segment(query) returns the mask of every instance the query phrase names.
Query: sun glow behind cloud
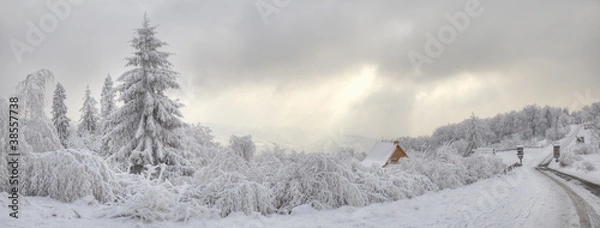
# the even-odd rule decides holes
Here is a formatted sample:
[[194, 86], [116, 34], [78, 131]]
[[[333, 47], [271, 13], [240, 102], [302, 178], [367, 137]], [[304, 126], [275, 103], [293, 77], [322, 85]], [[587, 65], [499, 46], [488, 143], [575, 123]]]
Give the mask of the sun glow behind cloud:
[[347, 76], [340, 80], [340, 82], [337, 88], [333, 87], [332, 89], [340, 92], [334, 94], [332, 115], [331, 119], [332, 121], [329, 126], [331, 127], [346, 116], [348, 113], [353, 111], [352, 108], [354, 104], [361, 101], [371, 90], [374, 85], [376, 77], [376, 67], [372, 65], [364, 65], [357, 74], [354, 72], [350, 72]]
[[302, 126], [309, 129], [325, 129], [335, 127], [341, 123], [349, 113], [354, 112], [353, 107], [371, 92], [376, 80], [376, 67], [372, 65], [366, 65], [344, 72], [340, 76], [332, 75], [326, 80], [297, 82], [292, 85], [282, 86], [275, 83], [257, 83], [240, 86], [234, 90], [228, 90], [210, 97], [200, 97], [194, 94], [189, 95], [194, 101], [186, 99], [182, 101], [188, 104], [183, 110], [185, 116], [191, 117], [191, 121], [216, 120], [221, 120], [220, 124], [248, 127], [273, 126]]
[[[502, 89], [506, 82], [501, 75], [489, 73], [471, 73], [465, 72], [438, 82], [434, 84], [421, 87], [416, 93], [413, 114], [413, 120], [420, 122], [426, 121], [431, 122], [438, 126], [460, 121], [468, 117], [472, 111], [481, 116], [485, 116], [497, 113], [501, 107], [506, 101], [500, 100], [506, 97]], [[421, 130], [417, 129], [413, 131], [418, 134], [430, 134], [431, 129]], [[495, 102], [496, 106], [489, 106]], [[487, 101], [480, 98], [489, 98]]]

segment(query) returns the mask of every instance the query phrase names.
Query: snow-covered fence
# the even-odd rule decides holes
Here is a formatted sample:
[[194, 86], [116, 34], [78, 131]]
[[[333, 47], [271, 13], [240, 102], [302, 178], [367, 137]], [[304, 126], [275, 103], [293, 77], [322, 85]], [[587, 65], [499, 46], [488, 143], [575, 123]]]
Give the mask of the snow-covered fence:
[[521, 166], [521, 164], [517, 162], [507, 167], [503, 170], [504, 175], [505, 174], [511, 171], [516, 168]]

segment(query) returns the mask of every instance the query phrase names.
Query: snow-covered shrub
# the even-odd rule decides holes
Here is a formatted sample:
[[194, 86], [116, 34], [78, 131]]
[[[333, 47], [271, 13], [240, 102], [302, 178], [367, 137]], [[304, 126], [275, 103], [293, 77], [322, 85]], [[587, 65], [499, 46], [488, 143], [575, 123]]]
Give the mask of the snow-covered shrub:
[[449, 188], [455, 188], [467, 184], [466, 178], [468, 174], [467, 166], [462, 163], [465, 159], [465, 158], [459, 155], [459, 151], [452, 146], [452, 144], [446, 144], [431, 152], [421, 159], [418, 158], [413, 160], [422, 166], [421, 172], [431, 179], [431, 181], [437, 185], [440, 189]]
[[159, 221], [185, 221], [191, 218], [202, 218], [209, 217], [217, 213], [213, 210], [211, 210], [200, 204], [197, 200], [186, 197], [186, 193], [190, 187], [189, 185], [172, 185], [168, 180], [164, 181], [158, 179], [150, 180], [141, 175], [127, 174], [119, 174], [119, 178], [122, 189], [117, 202], [111, 203], [102, 208], [98, 215], [102, 217], [114, 218], [119, 217], [126, 217], [139, 219], [150, 222]]
[[408, 159], [401, 159], [399, 165], [405, 172], [423, 174], [429, 178], [439, 189], [450, 188], [454, 188], [469, 184], [481, 179], [488, 178], [494, 175], [501, 173], [504, 167], [500, 158], [492, 156], [476, 154], [468, 157], [463, 157], [458, 154], [458, 151], [449, 144], [444, 144], [436, 150], [430, 151], [422, 156], [412, 156]]
[[255, 160], [260, 163], [264, 174], [266, 185], [270, 185], [275, 196], [274, 205], [279, 212], [285, 213], [301, 205], [309, 205], [317, 209], [326, 209], [335, 208], [347, 205], [354, 206], [362, 206], [378, 202], [383, 202], [409, 198], [423, 194], [428, 191], [436, 191], [443, 188], [458, 187], [502, 172], [502, 163], [497, 157], [476, 155], [464, 159], [453, 147], [447, 145], [427, 155], [415, 154], [408, 158], [404, 158], [396, 165], [390, 165], [385, 168], [365, 167], [346, 151], [341, 151], [335, 155], [323, 154], [288, 154], [280, 153], [260, 154]]
[[188, 192], [187, 197], [195, 199], [202, 204], [210, 208], [219, 210], [219, 214], [224, 217], [233, 212], [243, 212], [247, 214], [258, 212], [264, 214], [268, 214], [274, 212], [273, 203], [273, 194], [270, 188], [260, 183], [260, 171], [255, 164], [246, 160], [232, 151], [226, 151], [217, 156], [208, 166], [198, 171], [194, 176], [195, 186]]
[[408, 198], [410, 198], [421, 195], [428, 191], [436, 191], [440, 189], [426, 176], [422, 174], [408, 172], [402, 169], [401, 166], [394, 165], [387, 168], [383, 169], [373, 167], [369, 168], [363, 172], [358, 172], [359, 177], [357, 182], [361, 184], [361, 189], [366, 193], [370, 203], [393, 201]]
[[233, 172], [223, 174], [213, 178], [207, 179], [205, 184], [197, 186], [190, 197], [197, 199], [204, 205], [220, 210], [220, 214], [223, 218], [233, 212], [243, 212], [247, 214], [254, 212], [259, 212], [262, 214], [268, 214], [274, 211], [272, 204], [272, 194], [269, 188], [255, 181], [248, 180], [247, 177], [239, 173]]
[[367, 168], [362, 165], [348, 153], [339, 153], [334, 155], [328, 154], [293, 154], [288, 156], [277, 154], [267, 155], [271, 158], [266, 160], [263, 155], [259, 156], [261, 161], [269, 161], [269, 169], [265, 169], [266, 183], [270, 183], [275, 195], [275, 206], [280, 213], [287, 213], [297, 206], [307, 204], [317, 209], [327, 209], [336, 208], [347, 205], [352, 206], [363, 206], [377, 202], [383, 202], [413, 197], [422, 194], [426, 191], [438, 190], [436, 186], [425, 176], [418, 174], [409, 174], [401, 170], [396, 169]]
[[429, 136], [421, 136], [417, 137], [402, 137], [395, 139], [399, 141], [405, 151], [409, 152], [418, 151], [424, 151], [431, 147], [432, 145], [432, 141]]
[[76, 128], [71, 128], [70, 136], [68, 140], [67, 141], [68, 148], [77, 149], [82, 149], [89, 150], [95, 152], [99, 154], [102, 144], [101, 140], [101, 136], [93, 134], [85, 133], [78, 135], [75, 129]]
[[[455, 141], [452, 143], [448, 145], [442, 145], [442, 147], [445, 146], [450, 146], [450, 148], [454, 149], [458, 152], [463, 152], [467, 151], [469, 146], [469, 142], [468, 141], [464, 139], [460, 139], [460, 140]], [[473, 150], [477, 148], [472, 148]], [[473, 146], [472, 144], [471, 146]], [[470, 153], [472, 153], [471, 151]]]
[[563, 154], [565, 155], [561, 155], [559, 162], [560, 167], [571, 167], [577, 160], [576, 156], [575, 156], [568, 154]]
[[212, 131], [208, 126], [203, 126], [199, 123], [195, 123], [197, 124], [192, 124], [185, 127], [179, 128], [188, 130], [186, 132], [190, 134], [190, 136], [193, 136], [197, 143], [204, 146], [211, 147], [215, 147], [219, 145], [219, 143], [215, 142], [214, 139], [215, 138], [212, 134], [211, 135]]
[[[280, 148], [261, 153], [251, 160], [243, 153], [234, 149], [208, 145], [215, 157], [203, 161], [194, 174], [186, 179], [148, 179], [155, 174], [139, 175], [127, 175], [119, 180], [123, 190], [117, 196], [117, 203], [110, 205], [105, 211], [104, 216], [113, 217], [133, 217], [151, 221], [174, 220], [186, 220], [192, 217], [204, 217], [215, 215], [223, 217], [235, 213], [253, 214], [290, 213], [300, 206], [309, 207], [316, 209], [331, 209], [346, 206], [365, 206], [372, 203], [385, 202], [414, 197], [429, 191], [435, 191], [449, 187], [456, 187], [489, 177], [502, 171], [501, 163], [495, 157], [474, 155], [464, 159], [450, 144], [428, 154], [415, 154], [408, 158], [403, 158], [398, 165], [390, 165], [386, 168], [364, 167], [348, 150], [342, 150], [335, 154], [307, 154], [286, 151]], [[191, 142], [188, 148], [203, 148]], [[195, 141], [188, 137], [187, 141]]]
[[101, 202], [106, 202], [114, 200], [114, 191], [117, 186], [115, 181], [114, 174], [102, 159], [102, 158], [87, 150], [78, 150], [69, 149], [56, 151], [40, 153], [33, 153], [20, 157], [24, 162], [20, 164], [21, 178], [20, 189], [22, 194], [30, 196], [45, 196], [65, 202], [71, 202], [85, 196], [91, 195]]
[[527, 144], [520, 138], [519, 134], [516, 133], [509, 136], [506, 136], [499, 142], [491, 145], [492, 148], [503, 150], [501, 149], [510, 149], [515, 148], [516, 145], [522, 145]]
[[363, 151], [361, 152], [357, 152], [353, 149], [355, 148], [344, 147], [340, 147], [337, 153], [346, 153], [350, 156], [357, 160], [357, 161], [361, 161], [365, 159], [367, 155], [367, 153]]
[[598, 147], [590, 144], [577, 144], [572, 150], [573, 154], [576, 155], [586, 155], [600, 153], [600, 151]]
[[47, 117], [43, 116], [38, 119], [19, 119], [19, 149], [22, 153], [33, 152], [38, 152], [53, 151], [58, 150], [63, 148], [58, 137], [56, 130], [51, 121]]
[[214, 141], [214, 135], [212, 137], [210, 128], [197, 124], [192, 124], [176, 129], [176, 133], [179, 137], [181, 146], [180, 147], [181, 153], [183, 158], [187, 159], [194, 168], [202, 167], [207, 165], [215, 158], [216, 154], [220, 152], [220, 145]]
[[231, 135], [229, 143], [229, 147], [236, 153], [248, 161], [254, 156], [255, 150], [255, 146], [252, 140], [252, 139], [251, 135], [242, 136], [240, 137], [233, 135]]
[[[422, 160], [413, 159], [411, 161], [416, 163], [417, 166], [413, 168], [416, 173], [421, 173], [428, 177], [439, 189], [450, 188], [456, 188], [467, 184], [465, 178], [467, 174], [467, 169], [463, 166], [457, 165], [452, 163], [440, 161], [424, 162]], [[408, 161], [402, 161], [403, 165], [407, 162], [412, 162]]]
[[464, 163], [467, 169], [467, 184], [475, 182], [482, 179], [486, 179], [492, 177], [497, 174], [502, 173], [505, 167], [504, 163], [498, 157], [487, 155], [476, 155], [469, 157], [465, 158]]
[[593, 171], [596, 170], [596, 167], [593, 165], [594, 164], [588, 161], [585, 161], [581, 163], [578, 166], [578, 168], [587, 172]]
[[295, 156], [296, 162], [288, 164], [286, 162], [286, 169], [277, 176], [274, 187], [276, 207], [281, 210], [287, 210], [303, 204], [309, 204], [317, 209], [327, 209], [336, 208], [344, 205], [359, 206], [363, 206], [369, 203], [367, 197], [362, 191], [359, 184], [354, 181], [357, 177], [351, 168], [347, 166], [348, 159], [341, 160], [335, 156], [324, 154], [300, 154]]

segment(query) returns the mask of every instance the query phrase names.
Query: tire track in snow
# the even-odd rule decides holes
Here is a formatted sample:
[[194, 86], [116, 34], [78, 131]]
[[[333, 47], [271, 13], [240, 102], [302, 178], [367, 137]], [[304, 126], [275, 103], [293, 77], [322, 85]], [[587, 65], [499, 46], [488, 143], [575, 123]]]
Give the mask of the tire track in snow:
[[535, 168], [540, 172], [552, 180], [564, 189], [573, 203], [576, 209], [580, 222], [580, 227], [585, 228], [600, 228], [600, 215], [595, 211], [591, 205], [590, 205], [582, 198], [576, 193], [568, 186], [563, 183], [559, 180], [553, 177], [547, 173], [542, 170]]
[[600, 197], [600, 186], [596, 184], [581, 178], [572, 175], [566, 174], [554, 169], [548, 168], [546, 169], [550, 171], [556, 175], [568, 181], [574, 180], [580, 184], [577, 184], [581, 186], [593, 194], [599, 197]]

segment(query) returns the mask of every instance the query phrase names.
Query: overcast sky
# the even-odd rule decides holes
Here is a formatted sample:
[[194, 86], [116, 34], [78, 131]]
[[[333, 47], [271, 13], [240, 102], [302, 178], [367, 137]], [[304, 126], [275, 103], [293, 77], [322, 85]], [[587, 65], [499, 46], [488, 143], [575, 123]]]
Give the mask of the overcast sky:
[[[0, 67], [2, 71], [1, 96], [6, 97], [27, 74], [42, 68], [50, 69], [67, 90], [68, 113], [71, 119], [78, 120], [85, 86], [89, 84], [93, 94], [99, 101], [102, 82], [109, 72], [115, 79], [126, 71], [124, 58], [134, 52], [128, 43], [146, 11], [153, 24], [159, 25], [157, 37], [170, 44], [162, 50], [174, 53], [170, 60], [180, 75], [181, 90], [170, 92], [173, 98], [178, 97], [187, 106], [182, 110], [187, 122], [205, 122], [244, 127], [297, 127], [305, 129], [323, 129], [378, 138], [430, 134], [435, 127], [467, 118], [473, 112], [483, 118], [532, 104], [579, 108], [600, 96], [600, 0], [569, 1], [565, 0], [497, 1], [483, 0], [469, 4], [464, 0], [438, 1], [295, 0], [263, 1], [116, 1], [73, 1], [65, 15], [55, 13], [45, 4], [64, 1], [0, 1]], [[27, 40], [27, 33], [32, 30], [28, 23], [40, 29], [45, 37], [31, 42]], [[414, 66], [409, 53], [425, 62], [418, 72]], [[15, 41], [30, 47], [20, 54], [13, 50]], [[441, 44], [443, 51], [433, 48], [427, 52], [432, 37]], [[469, 21], [457, 19], [453, 25], [445, 15], [467, 16]]]

